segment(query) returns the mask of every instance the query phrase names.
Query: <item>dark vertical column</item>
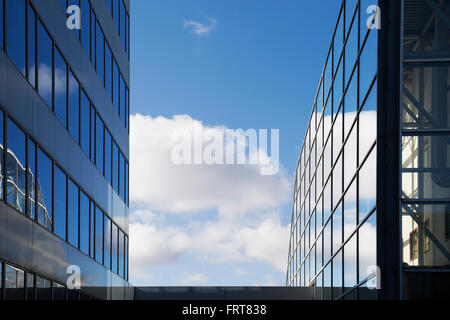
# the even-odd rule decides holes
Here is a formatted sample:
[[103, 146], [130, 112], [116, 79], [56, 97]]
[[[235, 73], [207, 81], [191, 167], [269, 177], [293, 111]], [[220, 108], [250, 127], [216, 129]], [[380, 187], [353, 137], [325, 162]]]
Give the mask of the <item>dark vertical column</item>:
[[379, 33], [378, 61], [379, 67], [377, 127], [378, 132], [377, 143], [377, 263], [381, 271], [378, 281], [381, 285], [378, 295], [378, 299], [399, 299], [401, 295], [401, 240], [400, 181], [400, 167], [401, 163], [400, 154], [400, 110], [399, 106], [400, 98], [401, 64], [401, 1], [380, 0], [381, 18], [381, 29]]

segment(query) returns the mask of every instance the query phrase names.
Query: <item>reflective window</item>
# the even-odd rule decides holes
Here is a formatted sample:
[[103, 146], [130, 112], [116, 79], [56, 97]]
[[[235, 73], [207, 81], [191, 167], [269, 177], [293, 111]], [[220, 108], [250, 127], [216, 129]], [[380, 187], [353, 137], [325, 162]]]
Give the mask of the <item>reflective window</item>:
[[112, 55], [111, 50], [108, 43], [105, 40], [105, 87], [109, 97], [110, 97], [112, 101], [113, 94], [112, 91]]
[[119, 194], [124, 202], [125, 200], [125, 195], [124, 191], [126, 174], [125, 169], [125, 159], [122, 153], [120, 153], [119, 172]]
[[52, 162], [48, 156], [39, 148], [38, 155], [38, 183], [37, 187], [38, 207], [38, 220], [40, 224], [47, 228], [51, 230], [52, 226], [53, 209], [52, 206]]
[[105, 129], [105, 177], [107, 181], [111, 184], [112, 184], [111, 176], [112, 164], [112, 139], [110, 134], [107, 129], [106, 131]]
[[85, 153], [89, 156], [90, 152], [90, 110], [91, 109], [90, 102], [84, 91], [85, 90], [81, 90], [81, 108], [80, 112], [81, 116], [80, 121], [80, 130], [81, 128], [80, 137], [81, 141], [80, 143], [82, 148]]
[[89, 227], [90, 239], [90, 247], [89, 252], [90, 250], [90, 255], [93, 259], [95, 256], [95, 205], [91, 200], [90, 202], [90, 223]]
[[119, 113], [119, 95], [120, 97], [119, 90], [119, 76], [120, 76], [117, 64], [114, 58], [113, 60], [113, 72], [112, 77], [113, 85], [112, 83], [113, 91], [113, 103], [115, 107], [117, 112]]
[[89, 57], [90, 55], [90, 17], [91, 7], [89, 1], [90, 0], [81, 0], [81, 40], [82, 44], [86, 51], [88, 55]]
[[26, 138], [25, 134], [15, 123], [8, 119], [7, 124], [7, 146], [8, 150], [6, 160], [7, 195], [7, 203], [19, 211], [25, 214], [26, 180]]
[[28, 142], [28, 176], [27, 180], [28, 186], [28, 209], [27, 213], [30, 218], [35, 219], [36, 217], [36, 144], [30, 139]]
[[[353, 124], [356, 117], [356, 113], [358, 105], [357, 98], [357, 77], [355, 74], [352, 78], [348, 88], [347, 89], [344, 100], [344, 138], [347, 136]], [[356, 155], [356, 149], [355, 152]]]
[[366, 95], [368, 91], [369, 87], [377, 72], [377, 67], [378, 39], [376, 30], [370, 30], [370, 32], [360, 56], [360, 61], [359, 65], [360, 71], [360, 101], [362, 101]]
[[74, 246], [78, 248], [79, 246], [79, 190], [78, 186], [69, 179], [68, 188], [68, 241]]
[[359, 115], [359, 162], [361, 163], [376, 140], [377, 132], [377, 115], [376, 111], [377, 101], [377, 88], [375, 83], [371, 90], [369, 95], [364, 103], [362, 110]]
[[347, 291], [353, 287], [357, 284], [357, 238], [355, 234], [345, 245], [344, 248], [344, 290]]
[[333, 299], [335, 299], [339, 297], [342, 293], [342, 280], [343, 275], [342, 260], [342, 250], [340, 250], [333, 259], [332, 264], [333, 270], [332, 274], [333, 278]]
[[4, 286], [5, 300], [24, 300], [25, 296], [25, 290], [24, 292], [25, 284], [25, 274], [23, 270], [13, 267], [5, 263], [5, 281]]
[[124, 125], [126, 126], [126, 102], [125, 83], [123, 78], [121, 74], [120, 77], [120, 107], [119, 105], [120, 111], [120, 116]]
[[375, 207], [376, 203], [376, 149], [374, 149], [369, 156], [363, 166], [360, 170], [359, 175], [359, 214], [361, 220], [364, 217]]
[[90, 205], [88, 196], [83, 192], [81, 190], [80, 195], [80, 250], [89, 255], [89, 228], [90, 214], [89, 216]]
[[128, 236], [125, 236], [125, 251], [124, 255], [125, 259], [124, 265], [125, 263], [125, 275], [124, 277], [127, 281], [128, 279]]
[[124, 200], [126, 205], [129, 205], [129, 167], [128, 162], [125, 162], [125, 191]]
[[106, 0], [106, 2], [108, 6], [108, 7], [112, 13], [112, 0]]
[[96, 66], [97, 72], [99, 76], [102, 83], [103, 85], [104, 83], [104, 35], [98, 22], [97, 21], [96, 26], [97, 31], [96, 36]]
[[95, 29], [96, 23], [96, 18], [95, 14], [93, 10], [91, 10], [91, 26], [90, 30], [91, 36], [91, 50], [90, 55], [92, 64], [95, 66], [96, 66], [96, 27]]
[[105, 214], [104, 217], [104, 264], [106, 268], [110, 269], [111, 267], [111, 221]]
[[80, 88], [77, 80], [73, 75], [72, 71], [69, 71], [69, 131], [75, 140], [79, 143], [79, 127], [80, 107], [79, 92]]
[[104, 170], [104, 125], [98, 114], [96, 116], [96, 164], [103, 176]]
[[112, 156], [113, 154], [112, 161], [112, 173], [113, 187], [116, 192], [119, 193], [119, 153], [117, 145], [113, 140], [113, 147], [112, 152], [113, 150]]
[[35, 295], [34, 286], [35, 288], [34, 280], [35, 276], [34, 275], [30, 273], [26, 273], [26, 280], [27, 296], [27, 300], [33, 300], [35, 299]]
[[357, 224], [357, 214], [356, 210], [357, 210], [356, 204], [357, 188], [356, 180], [354, 180], [344, 196], [344, 239], [347, 239], [350, 235], [356, 228]]
[[53, 300], [58, 301], [65, 300], [66, 298], [66, 292], [65, 287], [57, 283], [53, 282]]
[[7, 34], [6, 38], [7, 40], [7, 51], [9, 56], [16, 65], [22, 74], [26, 75], [25, 69], [26, 61], [26, 18], [25, 20], [26, 14], [25, 0], [15, 0], [11, 1], [8, 1], [6, 7], [6, 20], [7, 24], [6, 28]]
[[130, 59], [130, 28], [130, 18], [128, 14], [127, 14], [126, 18], [127, 30], [127, 43], [126, 50], [128, 54], [128, 59]]
[[113, 10], [113, 20], [116, 27], [117, 31], [119, 31], [120, 23], [120, 18], [119, 14], [120, 6], [119, 1], [121, 0], [112, 0]]
[[[36, 60], [37, 56], [36, 55], [36, 14], [33, 8], [29, 4], [28, 9], [28, 48], [27, 46], [28, 54], [28, 79], [30, 83], [33, 87], [36, 87], [36, 64], [37, 66]], [[1, 4], [0, 9], [1, 11]], [[1, 17], [0, 22], [1, 24]], [[1, 26], [0, 31], [1, 33]]]
[[[358, 24], [357, 17], [351, 29], [346, 43], [345, 50], [345, 84], [347, 84], [349, 80], [357, 60], [358, 48], [358, 30], [357, 28]], [[347, 27], [352, 21], [346, 21]]]
[[125, 111], [126, 115], [125, 116], [125, 125], [127, 129], [129, 126], [130, 107], [130, 97], [129, 90], [130, 89], [126, 88], [126, 97], [125, 101], [126, 105]]
[[51, 298], [51, 283], [49, 280], [36, 276], [36, 289], [37, 299], [40, 300], [50, 300]]
[[62, 122], [65, 128], [67, 127], [67, 65], [60, 52], [56, 47], [55, 52], [55, 76], [54, 74], [55, 82], [55, 98], [54, 111], [59, 120]]
[[97, 206], [95, 209], [95, 258], [99, 263], [103, 264], [103, 233], [103, 213]]
[[[52, 82], [52, 58], [53, 46], [51, 38], [39, 19], [38, 26], [38, 64], [38, 87], [40, 95], [49, 106], [52, 106], [53, 85]], [[60, 74], [55, 72], [55, 76]]]
[[123, 0], [120, 0], [120, 37], [122, 41], [123, 46], [125, 49], [126, 51], [126, 12]]
[[118, 238], [118, 229], [116, 225], [114, 223], [112, 226], [112, 246], [111, 244], [112, 250], [112, 263], [111, 270], [116, 273], [118, 273], [118, 245], [119, 247]]
[[90, 135], [91, 139], [90, 154], [90, 159], [95, 163], [96, 140], [96, 115], [95, 107], [93, 106], [91, 107], [90, 126]]
[[4, 0], [0, 0], [0, 48], [4, 48], [3, 28], [4, 22], [3, 16], [4, 8]]
[[362, 281], [369, 277], [372, 273], [376, 271], [373, 267], [377, 265], [376, 254], [377, 249], [376, 248], [377, 243], [376, 239], [376, 212], [374, 212], [366, 222], [360, 227], [359, 232], [359, 281]]
[[67, 177], [63, 171], [56, 165], [54, 168], [54, 180], [55, 185], [54, 192], [54, 232], [59, 236], [65, 240], [67, 239], [67, 235], [66, 231], [67, 223], [66, 200], [67, 196]]

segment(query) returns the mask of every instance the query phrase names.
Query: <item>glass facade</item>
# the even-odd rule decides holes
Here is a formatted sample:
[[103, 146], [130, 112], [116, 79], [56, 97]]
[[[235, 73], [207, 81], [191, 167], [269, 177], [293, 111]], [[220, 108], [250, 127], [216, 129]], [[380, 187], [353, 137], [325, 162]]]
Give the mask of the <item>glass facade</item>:
[[372, 266], [376, 266], [376, 182], [377, 88], [378, 30], [366, 28], [366, 8], [377, 1], [348, 1], [343, 1], [321, 77], [297, 167], [291, 227], [287, 277], [287, 286], [315, 286], [317, 299], [352, 299], [372, 297], [367, 289], [367, 282], [372, 281], [375, 275]]
[[444, 268], [450, 267], [450, 96], [448, 88], [450, 81], [449, 63], [450, 49], [450, 29], [448, 24], [450, 17], [450, 1], [442, 1], [438, 4], [404, 0], [403, 50], [403, 75], [401, 116], [402, 124], [401, 152], [402, 164], [401, 172], [402, 218], [402, 243], [403, 263], [410, 269], [425, 267]]
[[[85, 286], [92, 284], [110, 286], [112, 282], [127, 285], [128, 275], [128, 257], [122, 256], [128, 253], [128, 156], [129, 78], [121, 71], [129, 69], [129, 60], [122, 58], [123, 40], [110, 46], [108, 41], [113, 37], [102, 29], [103, 19], [112, 19], [108, 14], [97, 16], [93, 10], [103, 10], [90, 0], [59, 0], [64, 10], [46, 1], [38, 4], [28, 0], [0, 0], [0, 65], [6, 79], [12, 79], [14, 92], [2, 89], [0, 111], [0, 220], [9, 222], [0, 226], [0, 242], [15, 242], [0, 248], [0, 299], [78, 299], [84, 294], [66, 289], [63, 285], [66, 279], [60, 275], [66, 273], [55, 269], [65, 264], [82, 266], [91, 273], [84, 275]], [[68, 32], [60, 23], [66, 15], [66, 7], [74, 4], [82, 7], [82, 30]], [[107, 94], [99, 93], [90, 76], [92, 72], [97, 74]], [[114, 93], [123, 107], [116, 112], [113, 102]], [[116, 93], [113, 84], [113, 60], [116, 64]], [[3, 227], [15, 223], [11, 231], [19, 234], [12, 236]], [[128, 6], [124, 3], [119, 10], [128, 15]], [[8, 247], [15, 247], [15, 253], [6, 253]], [[113, 187], [113, 176], [121, 183]], [[113, 144], [116, 152], [113, 167]], [[81, 56], [87, 52], [86, 63]], [[83, 59], [74, 60], [75, 53]], [[48, 265], [57, 260], [59, 265]], [[17, 266], [13, 259], [17, 254]], [[67, 34], [75, 35], [72, 40]], [[105, 284], [104, 279], [111, 279]]]

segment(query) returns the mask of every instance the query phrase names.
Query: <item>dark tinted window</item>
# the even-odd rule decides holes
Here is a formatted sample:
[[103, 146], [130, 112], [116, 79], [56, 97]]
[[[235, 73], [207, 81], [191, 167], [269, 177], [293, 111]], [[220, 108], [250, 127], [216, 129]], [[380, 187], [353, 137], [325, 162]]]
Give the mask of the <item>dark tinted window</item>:
[[34, 220], [36, 216], [36, 208], [35, 204], [36, 196], [35, 188], [36, 184], [36, 145], [31, 139], [28, 142], [28, 209], [27, 214]]
[[95, 129], [96, 116], [95, 109], [92, 105], [91, 110], [91, 115], [90, 119], [91, 119], [90, 129], [91, 133], [90, 137], [91, 141], [90, 156], [91, 160], [95, 163]]
[[124, 202], [125, 200], [124, 194], [125, 180], [125, 174], [126, 176], [125, 169], [125, 159], [122, 153], [120, 153], [120, 156], [119, 161], [120, 159], [119, 166], [119, 194]]
[[23, 270], [13, 267], [5, 263], [5, 281], [4, 286], [5, 300], [24, 300], [25, 296], [25, 290], [24, 292], [25, 284], [25, 275]]
[[26, 138], [25, 134], [15, 123], [8, 119], [7, 126], [7, 151], [6, 167], [7, 189], [7, 202], [12, 206], [21, 212], [25, 214], [25, 189], [26, 181], [25, 183], [26, 175]]
[[67, 65], [61, 54], [57, 48], [55, 50], [55, 72], [54, 76], [55, 80], [55, 100], [54, 111], [59, 120], [63, 123], [64, 127], [67, 127]]
[[91, 200], [90, 202], [90, 225], [89, 229], [90, 235], [90, 255], [93, 259], [95, 256], [94, 254], [95, 250], [95, 206], [93, 202]]
[[113, 223], [112, 230], [112, 243], [111, 248], [112, 246], [112, 263], [111, 270], [116, 273], [118, 273], [118, 229], [116, 225], [114, 224]]
[[46, 103], [50, 106], [52, 106], [52, 95], [53, 91], [52, 82], [52, 40], [40, 21], [39, 20], [38, 27], [38, 56], [39, 60], [38, 71], [38, 83], [39, 93]]
[[126, 21], [125, 16], [126, 18], [126, 12], [124, 4], [122, 0], [120, 0], [120, 38], [121, 38], [124, 49], [126, 48]]
[[96, 164], [101, 173], [103, 174], [103, 169], [104, 143], [104, 126], [103, 122], [97, 114], [96, 119]]
[[33, 87], [36, 87], [36, 64], [37, 66], [36, 59], [36, 35], [35, 30], [36, 32], [36, 14], [34, 10], [31, 6], [28, 6], [28, 79], [30, 83]]
[[123, 78], [121, 74], [120, 77], [120, 116], [124, 125], [126, 126], [126, 111], [125, 113], [126, 106], [125, 102], [126, 100], [125, 87], [125, 83]]
[[113, 61], [113, 74], [112, 78], [113, 82], [113, 103], [118, 113], [119, 113], [119, 72], [117, 64], [114, 58]]
[[6, 6], [7, 14], [7, 24], [6, 28], [7, 34], [7, 50], [8, 54], [12, 60], [16, 65], [21, 72], [25, 75], [26, 39], [25, 33], [26, 20], [25, 22], [26, 11], [25, 4], [25, 0], [16, 0], [12, 1], [8, 1]]
[[105, 214], [104, 219], [104, 264], [106, 268], [110, 269], [111, 267], [111, 221]]
[[81, 131], [80, 135], [81, 141], [81, 146], [84, 151], [88, 156], [90, 152], [90, 102], [87, 97], [83, 90], [81, 90], [81, 124]]
[[49, 280], [36, 276], [36, 288], [37, 300], [50, 300], [51, 298], [51, 283]]
[[86, 51], [89, 57], [90, 55], [90, 4], [88, 0], [82, 0], [81, 3], [81, 40], [82, 44]]
[[95, 258], [99, 263], [103, 263], [103, 212], [97, 207], [96, 206], [95, 215]]
[[97, 29], [96, 42], [97, 48], [96, 46], [97, 62], [97, 71], [101, 81], [104, 85], [104, 36], [99, 24], [97, 23]]
[[69, 179], [68, 192], [68, 241], [74, 246], [78, 248], [79, 246], [79, 189], [77, 185], [73, 181]]
[[79, 85], [77, 80], [73, 75], [72, 71], [69, 71], [69, 131], [76, 141], [79, 142], [79, 118], [80, 114], [79, 105]]
[[3, 12], [4, 4], [3, 0], [0, 0], [0, 48], [4, 48], [3, 35], [3, 20], [4, 22], [3, 16]]
[[119, 0], [112, 0], [113, 8], [113, 17], [114, 23], [116, 27], [117, 31], [119, 31], [119, 25], [120, 21], [119, 10], [120, 7]]
[[87, 195], [83, 192], [81, 190], [80, 195], [80, 250], [89, 255], [89, 208], [90, 210], [89, 203], [89, 199]]
[[54, 232], [63, 239], [67, 239], [66, 235], [66, 223], [67, 219], [66, 208], [67, 184], [67, 178], [63, 171], [56, 165], [54, 168], [54, 180], [55, 185], [54, 192]]
[[37, 187], [38, 207], [38, 222], [47, 228], [51, 230], [52, 222], [52, 216], [53, 212], [52, 203], [52, 162], [46, 154], [39, 148], [38, 155], [38, 183]]
[[112, 150], [111, 148], [112, 144], [112, 140], [111, 136], [108, 131], [108, 130], [105, 129], [105, 177], [107, 181], [111, 184], [111, 177], [112, 161], [112, 157], [111, 159], [112, 154]]
[[2, 111], [0, 109], [0, 147], [1, 145], [0, 152], [0, 198], [3, 199], [3, 183], [4, 171], [3, 173], [4, 167], [4, 156], [3, 158], [4, 152], [4, 145], [3, 126], [3, 119], [4, 115]]
[[90, 34], [91, 36], [91, 49], [92, 51], [90, 53], [91, 60], [94, 66], [96, 65], [96, 27], [95, 29], [96, 23], [96, 19], [94, 11], [91, 11], [91, 16], [90, 14], [91, 22]]
[[110, 97], [112, 101], [112, 57], [111, 50], [107, 42], [105, 42], [105, 87], [109, 97]]

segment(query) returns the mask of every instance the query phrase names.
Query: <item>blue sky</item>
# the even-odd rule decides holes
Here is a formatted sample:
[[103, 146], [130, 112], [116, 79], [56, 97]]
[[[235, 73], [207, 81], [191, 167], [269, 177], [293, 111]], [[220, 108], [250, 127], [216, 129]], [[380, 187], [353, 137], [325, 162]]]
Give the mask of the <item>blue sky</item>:
[[[224, 126], [231, 128], [275, 128], [280, 129], [280, 163], [286, 171], [274, 184], [285, 186], [284, 179], [293, 185], [296, 165], [300, 149], [340, 4], [337, 0], [311, 1], [275, 0], [182, 0], [131, 0], [131, 112], [149, 116], [147, 122], [132, 120], [136, 128], [154, 130], [148, 136], [156, 135], [173, 122], [156, 123], [155, 119], [160, 115], [169, 121], [176, 115], [187, 115], [209, 127]], [[148, 263], [133, 274], [133, 256], [129, 258], [131, 283], [154, 285], [284, 285], [285, 273], [263, 258], [257, 249], [246, 242], [244, 253], [235, 259], [230, 248], [230, 255], [223, 259], [204, 252], [195, 234], [195, 230], [205, 231], [206, 227], [222, 223], [224, 203], [201, 203], [183, 211], [170, 207], [171, 198], [154, 188], [168, 176], [154, 176], [148, 184], [134, 183], [132, 172], [131, 191], [131, 223], [147, 225], [142, 230], [139, 252], [153, 252], [137, 262]], [[286, 230], [290, 221], [292, 191], [289, 187], [287, 193], [264, 208], [249, 206], [245, 214], [247, 218], [256, 212], [269, 221], [279, 221], [278, 230]], [[233, 239], [240, 244], [244, 234], [252, 234], [252, 229], [265, 230], [250, 223], [245, 230]], [[208, 29], [202, 34], [195, 33], [195, 23], [204, 25]], [[162, 255], [168, 242], [175, 252], [169, 257]], [[133, 197], [133, 188], [148, 189], [148, 193]], [[140, 134], [132, 129], [131, 146], [135, 145], [133, 133]], [[241, 183], [239, 179], [227, 181], [231, 184]], [[133, 234], [130, 230], [130, 241], [133, 246]], [[151, 249], [144, 247], [148, 241]], [[191, 246], [182, 243], [197, 243]], [[154, 148], [153, 153], [160, 149]]]

